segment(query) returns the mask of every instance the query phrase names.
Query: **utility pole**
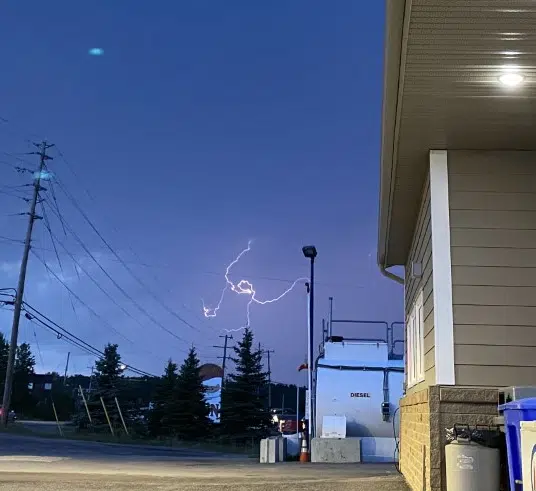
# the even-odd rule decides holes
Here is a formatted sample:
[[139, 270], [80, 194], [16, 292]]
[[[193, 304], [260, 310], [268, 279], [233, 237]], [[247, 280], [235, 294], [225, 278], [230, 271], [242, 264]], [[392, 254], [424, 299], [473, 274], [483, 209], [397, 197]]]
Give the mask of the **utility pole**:
[[233, 339], [232, 335], [229, 335], [225, 334], [227, 335], [222, 336], [224, 335], [219, 336], [220, 338], [224, 338], [224, 346], [213, 346], [214, 348], [218, 348], [223, 349], [223, 357], [217, 357], [221, 359], [222, 359], [222, 385], [225, 385], [225, 374], [226, 366], [227, 354], [228, 340], [232, 340]]
[[67, 358], [64, 375], [63, 385], [65, 386], [66, 384], [66, 382], [68, 370], [70, 356], [70, 352], [68, 352]]
[[271, 387], [271, 361], [270, 354], [276, 352], [273, 350], [266, 350], [262, 351], [267, 355], [267, 360], [268, 372], [267, 370], [268, 376], [268, 404], [270, 409], [272, 408]]
[[38, 202], [40, 189], [43, 189], [40, 185], [44, 170], [46, 165], [46, 160], [53, 159], [46, 154], [46, 150], [53, 146], [44, 141], [40, 144], [33, 144], [39, 148], [39, 152], [32, 152], [40, 156], [39, 165], [36, 175], [34, 177], [34, 187], [32, 199], [30, 205], [29, 218], [25, 240], [22, 260], [20, 269], [16, 295], [14, 305], [14, 312], [5, 382], [2, 405], [3, 409], [1, 422], [3, 426], [7, 426], [11, 397], [14, 373], [16, 352], [18, 341], [18, 335], [20, 319], [23, 303], [23, 298], [27, 267], [31, 245], [31, 241], [34, 222], [37, 219], [41, 218], [36, 215], [36, 207]]
[[90, 393], [92, 389], [92, 381], [95, 367], [94, 365], [90, 367], [87, 368], [91, 368], [91, 372], [89, 381], [88, 392]]

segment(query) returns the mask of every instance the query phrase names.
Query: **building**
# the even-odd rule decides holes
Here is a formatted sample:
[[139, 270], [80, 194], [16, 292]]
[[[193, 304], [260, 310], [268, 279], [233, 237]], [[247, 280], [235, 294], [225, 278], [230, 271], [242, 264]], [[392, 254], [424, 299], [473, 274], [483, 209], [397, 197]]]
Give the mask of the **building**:
[[[383, 273], [404, 285], [406, 324], [405, 394], [401, 401], [401, 470], [413, 490], [445, 490], [443, 453], [445, 428], [457, 423], [491, 423], [497, 409], [497, 386], [536, 385], [536, 2], [524, 0], [387, 0], [378, 261]], [[399, 277], [388, 268], [404, 266], [404, 277]]]

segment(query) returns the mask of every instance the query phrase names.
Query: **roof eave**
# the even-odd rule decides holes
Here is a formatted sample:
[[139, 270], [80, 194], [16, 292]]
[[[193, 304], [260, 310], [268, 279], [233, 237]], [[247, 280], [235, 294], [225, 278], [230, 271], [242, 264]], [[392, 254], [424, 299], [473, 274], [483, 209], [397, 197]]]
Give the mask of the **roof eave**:
[[378, 253], [377, 260], [380, 267], [385, 268], [396, 265], [389, 258], [389, 234], [394, 181], [395, 159], [395, 151], [397, 143], [397, 121], [399, 93], [403, 76], [403, 67], [402, 58], [404, 54], [403, 46], [405, 17], [411, 6], [411, 0], [386, 0], [386, 17], [384, 51], [384, 72], [382, 114], [380, 173], [380, 191]]

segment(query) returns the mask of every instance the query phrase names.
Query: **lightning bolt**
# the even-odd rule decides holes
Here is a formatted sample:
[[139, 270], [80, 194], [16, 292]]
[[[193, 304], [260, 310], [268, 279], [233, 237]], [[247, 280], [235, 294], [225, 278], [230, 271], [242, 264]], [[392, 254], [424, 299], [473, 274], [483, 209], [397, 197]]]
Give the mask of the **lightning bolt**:
[[251, 251], [251, 247], [252, 241], [248, 241], [247, 247], [240, 252], [236, 257], [226, 268], [224, 278], [225, 276], [226, 283], [223, 289], [216, 307], [207, 307], [203, 300], [203, 312], [205, 317], [209, 318], [216, 317], [222, 305], [226, 292], [229, 290], [239, 295], [245, 295], [249, 296], [249, 300], [246, 306], [246, 325], [236, 329], [225, 329], [226, 332], [236, 332], [250, 327], [251, 305], [254, 304], [265, 305], [277, 302], [291, 292], [300, 281], [308, 281], [308, 278], [304, 277], [299, 278], [294, 281], [291, 286], [284, 291], [277, 297], [263, 300], [257, 298], [257, 293], [253, 285], [250, 281], [243, 279], [235, 284], [230, 278], [230, 272], [234, 265], [236, 265], [245, 254]]

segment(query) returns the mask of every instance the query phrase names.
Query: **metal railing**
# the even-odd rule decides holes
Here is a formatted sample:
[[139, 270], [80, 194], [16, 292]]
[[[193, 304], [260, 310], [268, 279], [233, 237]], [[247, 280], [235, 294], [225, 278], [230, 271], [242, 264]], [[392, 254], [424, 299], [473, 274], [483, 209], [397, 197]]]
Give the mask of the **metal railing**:
[[[337, 319], [333, 319], [329, 322], [327, 331], [329, 340], [333, 335], [333, 330], [334, 324], [349, 324], [381, 326], [385, 333], [385, 337], [344, 337], [344, 339], [349, 341], [372, 342], [376, 342], [387, 343], [388, 347], [388, 355], [389, 359], [394, 359], [399, 360], [403, 359], [404, 353], [404, 339], [395, 339], [394, 334], [395, 327], [400, 326], [404, 329], [404, 322], [393, 322], [390, 324], [385, 321], [363, 320]], [[398, 345], [402, 345], [401, 352], [400, 354], [396, 348]]]

